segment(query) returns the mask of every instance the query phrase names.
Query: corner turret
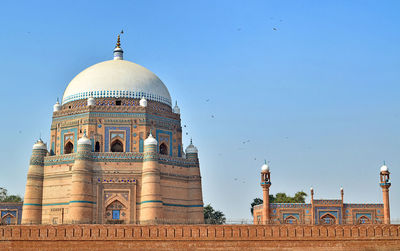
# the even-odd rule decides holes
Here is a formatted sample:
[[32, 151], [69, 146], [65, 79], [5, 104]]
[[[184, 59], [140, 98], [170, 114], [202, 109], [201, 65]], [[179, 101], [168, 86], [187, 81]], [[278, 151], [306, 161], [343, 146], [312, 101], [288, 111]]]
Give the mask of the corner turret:
[[27, 180], [24, 199], [23, 210], [21, 224], [41, 224], [42, 216], [42, 208], [43, 186], [44, 162], [44, 158], [47, 153], [47, 147], [45, 143], [40, 139], [33, 145], [33, 146], [29, 169], [28, 170]]

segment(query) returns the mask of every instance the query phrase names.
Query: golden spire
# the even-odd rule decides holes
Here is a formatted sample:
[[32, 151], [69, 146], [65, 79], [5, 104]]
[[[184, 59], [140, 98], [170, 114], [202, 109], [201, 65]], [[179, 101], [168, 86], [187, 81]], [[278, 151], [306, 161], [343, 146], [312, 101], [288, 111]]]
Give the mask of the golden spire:
[[122, 29], [121, 31], [118, 35], [117, 40], [116, 48], [120, 48], [120, 44], [121, 46], [120, 41], [120, 35], [124, 33]]

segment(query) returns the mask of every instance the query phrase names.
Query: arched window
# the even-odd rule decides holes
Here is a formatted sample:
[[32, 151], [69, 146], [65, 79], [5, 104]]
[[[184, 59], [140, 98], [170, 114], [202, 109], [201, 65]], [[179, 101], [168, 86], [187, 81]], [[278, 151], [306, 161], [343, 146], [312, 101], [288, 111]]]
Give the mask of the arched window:
[[320, 223], [323, 224], [335, 224], [336, 222], [336, 218], [332, 215], [328, 213], [327, 213], [320, 218]]
[[167, 147], [163, 142], [159, 147], [159, 153], [163, 155], [168, 155], [168, 151]]
[[111, 152], [123, 152], [123, 146], [122, 142], [117, 139], [117, 140], [114, 141], [111, 146]]
[[100, 152], [100, 143], [97, 141], [96, 140], [95, 147], [95, 152]]
[[64, 148], [64, 154], [69, 154], [73, 153], [74, 147], [72, 143], [71, 142], [67, 142], [67, 143]]
[[370, 222], [369, 218], [365, 216], [361, 216], [360, 218], [359, 216], [358, 223], [359, 224], [366, 224], [370, 223]]
[[291, 216], [286, 217], [284, 221], [286, 224], [297, 224], [297, 218], [291, 215]]

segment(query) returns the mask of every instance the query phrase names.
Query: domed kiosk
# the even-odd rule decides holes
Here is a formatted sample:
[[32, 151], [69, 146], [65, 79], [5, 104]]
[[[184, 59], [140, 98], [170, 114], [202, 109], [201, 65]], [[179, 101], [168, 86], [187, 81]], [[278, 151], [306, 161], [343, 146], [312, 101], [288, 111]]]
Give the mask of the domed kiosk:
[[123, 224], [204, 223], [201, 180], [198, 156], [190, 153], [187, 159], [182, 146], [182, 132], [180, 112], [172, 108], [171, 97], [166, 85], [153, 73], [140, 65], [124, 60], [119, 36], [114, 52], [114, 59], [102, 62], [89, 67], [74, 77], [65, 89], [61, 104], [57, 102], [53, 109], [49, 148], [41, 141], [35, 145], [28, 173], [33, 175], [28, 175], [23, 209], [22, 224], [108, 223]]

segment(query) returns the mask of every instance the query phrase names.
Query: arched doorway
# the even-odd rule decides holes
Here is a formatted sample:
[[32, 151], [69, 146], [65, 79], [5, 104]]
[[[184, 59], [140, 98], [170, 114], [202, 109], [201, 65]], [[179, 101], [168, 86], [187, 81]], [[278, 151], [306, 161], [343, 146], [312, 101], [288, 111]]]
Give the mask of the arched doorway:
[[118, 139], [114, 141], [113, 142], [111, 146], [111, 152], [123, 152], [123, 143], [119, 140]]
[[160, 143], [159, 149], [159, 153], [163, 155], [168, 155], [168, 150], [167, 146], [163, 143], [161, 145]]
[[95, 152], [100, 152], [100, 143], [97, 141], [96, 140], [95, 147]]
[[320, 223], [323, 224], [334, 224], [336, 223], [336, 219], [332, 214], [328, 213], [324, 214], [320, 219]]
[[106, 217], [107, 223], [116, 224], [123, 224], [127, 219], [127, 213], [126, 211], [127, 209], [123, 203], [116, 199], [106, 207]]
[[67, 142], [64, 148], [64, 154], [69, 154], [73, 153], [74, 147], [74, 146], [71, 142]]

